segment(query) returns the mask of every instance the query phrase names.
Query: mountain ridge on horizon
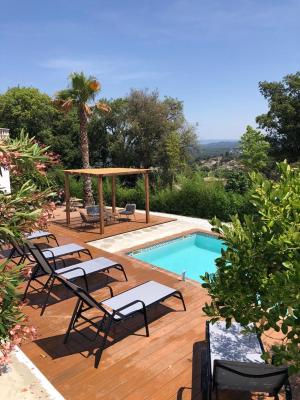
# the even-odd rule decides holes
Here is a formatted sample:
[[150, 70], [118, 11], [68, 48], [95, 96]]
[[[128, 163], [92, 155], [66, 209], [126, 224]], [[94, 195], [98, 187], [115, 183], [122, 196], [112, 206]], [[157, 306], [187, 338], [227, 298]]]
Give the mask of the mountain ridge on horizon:
[[239, 139], [227, 139], [223, 138], [225, 139], [199, 139], [200, 144], [206, 144], [223, 143], [237, 143], [241, 140]]

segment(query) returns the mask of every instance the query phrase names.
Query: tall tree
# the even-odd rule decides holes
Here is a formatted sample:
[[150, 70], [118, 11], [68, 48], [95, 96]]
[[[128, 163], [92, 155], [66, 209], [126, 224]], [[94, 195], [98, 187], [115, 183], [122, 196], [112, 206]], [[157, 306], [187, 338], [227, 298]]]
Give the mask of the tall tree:
[[258, 130], [253, 129], [251, 126], [247, 126], [246, 131], [242, 136], [240, 141], [241, 159], [243, 163], [247, 170], [252, 171], [262, 171], [267, 165], [269, 157], [268, 156], [268, 152], [270, 145], [266, 140], [264, 135]]
[[23, 129], [30, 137], [35, 137], [38, 141], [51, 146], [53, 151], [60, 154], [63, 165], [69, 168], [80, 167], [81, 161], [79, 147], [79, 124], [77, 114], [75, 110], [67, 115], [63, 112], [55, 107], [50, 96], [39, 91], [38, 89], [30, 87], [14, 87], [9, 89], [4, 93], [0, 95], [0, 127], [10, 128], [10, 138], [17, 138]]
[[196, 143], [196, 136], [193, 128], [186, 123], [183, 112], [183, 103], [176, 99], [167, 96], [164, 100], [160, 100], [158, 91], [150, 92], [138, 90], [133, 90], [127, 98], [128, 104], [128, 127], [129, 127], [127, 144], [135, 154], [136, 161], [143, 167], [158, 166], [164, 165], [166, 154], [165, 152], [166, 148], [165, 144], [168, 137], [172, 132], [177, 132], [180, 138], [181, 151]]
[[[90, 168], [89, 146], [88, 131], [88, 120], [92, 113], [92, 109], [96, 108], [105, 112], [109, 111], [108, 105], [101, 102], [97, 102], [92, 106], [88, 103], [94, 101], [101, 88], [100, 83], [92, 76], [85, 76], [83, 72], [79, 73], [72, 73], [70, 76], [70, 84], [68, 88], [57, 93], [56, 98], [56, 103], [66, 112], [68, 112], [75, 108], [77, 111], [79, 122], [79, 128], [80, 146], [83, 168]], [[85, 205], [93, 203], [93, 198], [91, 178], [87, 176], [84, 176], [84, 203]]]
[[279, 82], [268, 82], [264, 81], [259, 83], [260, 92], [268, 102], [269, 108], [268, 112], [257, 117], [257, 122], [259, 126], [267, 131], [267, 137], [271, 144], [271, 151], [278, 160], [286, 159], [292, 162], [296, 161], [300, 159], [300, 72], [286, 76]]
[[183, 163], [183, 159], [181, 157], [181, 149], [180, 136], [177, 131], [173, 131], [167, 136], [165, 144], [166, 159], [165, 162], [165, 173], [166, 179], [172, 189], [175, 177]]
[[0, 95], [0, 124], [2, 127], [10, 129], [10, 136], [13, 138], [18, 137], [22, 130], [28, 133], [44, 143], [48, 143], [52, 136], [52, 122], [57, 116], [57, 112], [50, 98], [47, 94], [41, 93], [38, 89], [30, 87], [14, 87], [7, 90], [4, 94]]

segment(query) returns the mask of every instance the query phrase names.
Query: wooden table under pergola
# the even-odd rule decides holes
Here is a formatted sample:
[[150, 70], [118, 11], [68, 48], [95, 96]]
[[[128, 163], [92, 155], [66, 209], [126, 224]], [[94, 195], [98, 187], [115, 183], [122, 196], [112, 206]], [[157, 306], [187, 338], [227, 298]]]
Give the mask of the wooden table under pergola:
[[67, 225], [70, 225], [70, 192], [69, 175], [97, 177], [98, 183], [98, 197], [99, 203], [100, 225], [100, 235], [104, 234], [104, 221], [103, 188], [103, 177], [111, 177], [112, 186], [112, 212], [115, 213], [116, 211], [116, 177], [123, 175], [134, 175], [143, 174], [144, 178], [145, 190], [145, 205], [146, 223], [150, 222], [149, 193], [149, 169], [121, 168], [92, 168], [88, 169], [82, 169], [64, 170], [65, 176], [65, 190], [66, 212], [66, 219]]

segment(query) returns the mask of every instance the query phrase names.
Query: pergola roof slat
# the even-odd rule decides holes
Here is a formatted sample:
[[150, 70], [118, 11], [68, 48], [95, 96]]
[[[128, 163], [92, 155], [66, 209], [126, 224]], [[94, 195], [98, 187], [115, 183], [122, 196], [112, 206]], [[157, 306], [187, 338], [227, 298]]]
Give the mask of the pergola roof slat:
[[130, 168], [91, 168], [87, 169], [80, 169], [64, 170], [65, 173], [73, 175], [84, 175], [103, 176], [108, 176], [129, 175], [133, 175], [146, 173], [150, 171], [150, 169]]

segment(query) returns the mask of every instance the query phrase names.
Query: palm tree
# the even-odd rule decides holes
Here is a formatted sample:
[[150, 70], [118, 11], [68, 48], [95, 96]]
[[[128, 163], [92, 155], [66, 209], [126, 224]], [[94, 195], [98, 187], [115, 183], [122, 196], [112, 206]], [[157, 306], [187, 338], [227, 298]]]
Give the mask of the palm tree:
[[[101, 86], [99, 82], [92, 76], [86, 77], [82, 71], [81, 73], [72, 73], [69, 78], [70, 80], [70, 84], [68, 88], [60, 91], [56, 94], [55, 103], [59, 105], [64, 112], [69, 112], [71, 109], [76, 108], [78, 114], [80, 129], [79, 136], [80, 134], [80, 146], [82, 161], [82, 167], [85, 169], [90, 168], [89, 155], [89, 145], [87, 127], [89, 118], [92, 113], [93, 108], [97, 108], [102, 111], [109, 112], [110, 108], [106, 103], [98, 102], [93, 105], [89, 104], [90, 102], [95, 101], [96, 94], [100, 92]], [[84, 175], [84, 204], [88, 205], [93, 203], [93, 197], [91, 179], [90, 177]]]

